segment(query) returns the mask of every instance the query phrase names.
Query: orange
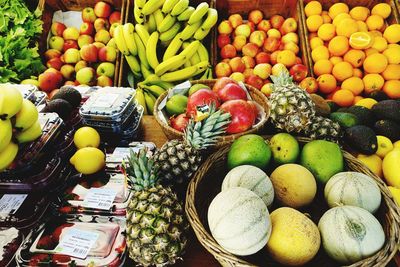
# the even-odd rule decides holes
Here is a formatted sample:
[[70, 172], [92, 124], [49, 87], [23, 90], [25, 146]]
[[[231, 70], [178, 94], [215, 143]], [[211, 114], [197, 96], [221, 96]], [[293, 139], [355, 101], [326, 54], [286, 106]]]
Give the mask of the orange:
[[337, 65], [336, 64], [343, 61], [343, 58], [342, 57], [334, 56], [329, 59], [333, 65]]
[[326, 95], [326, 99], [329, 100], [331, 100], [333, 103], [332, 98], [333, 96], [335, 92], [336, 92], [341, 89], [339, 88], [341, 87], [336, 87], [335, 90], [333, 90], [330, 94]]
[[307, 29], [311, 32], [316, 32], [321, 25], [323, 24], [323, 20], [321, 16], [319, 15], [312, 15], [306, 19], [306, 21]]
[[277, 56], [277, 62], [280, 63], [281, 63], [287, 67], [290, 67], [296, 64], [296, 55], [293, 51], [289, 50], [282, 50], [284, 51], [280, 51]]
[[378, 15], [372, 15], [367, 18], [366, 23], [370, 31], [374, 30], [378, 30], [382, 28], [384, 25], [384, 21], [382, 17]]
[[389, 64], [386, 68], [381, 74], [385, 80], [400, 80], [400, 65], [398, 64]]
[[332, 92], [336, 89], [337, 82], [334, 76], [330, 74], [323, 74], [317, 78], [317, 80], [319, 91], [325, 94], [328, 94]]
[[330, 17], [328, 12], [326, 11], [322, 11], [321, 16], [323, 18], [323, 22], [326, 23], [331, 23], [332, 21], [331, 17]]
[[347, 18], [351, 19], [351, 16], [349, 14], [345, 13], [342, 13], [338, 15], [333, 19], [332, 24], [336, 26], [336, 28], [343, 19], [347, 19]]
[[383, 35], [390, 44], [395, 44], [399, 42], [400, 42], [400, 24], [393, 24], [386, 28]]
[[358, 26], [358, 31], [361, 32], [368, 32], [368, 27], [366, 23], [362, 21], [356, 21], [356, 22]]
[[344, 89], [342, 89], [335, 92], [332, 97], [332, 101], [336, 103], [338, 105], [342, 107], [348, 107], [352, 105], [354, 100], [354, 96], [352, 92], [348, 90]]
[[372, 37], [376, 37], [380, 36], [378, 37], [383, 37], [382, 31], [381, 33], [379, 30], [371, 30], [373, 31], [369, 31], [369, 33]]
[[363, 78], [363, 73], [361, 69], [355, 68], [353, 70], [353, 77], [356, 77]]
[[353, 76], [353, 68], [351, 64], [345, 61], [341, 62], [340, 62], [333, 66], [332, 73], [338, 81], [344, 81], [344, 80]]
[[386, 68], [388, 64], [387, 58], [383, 54], [377, 53], [365, 57], [367, 58], [364, 60], [363, 67], [366, 72], [371, 73], [379, 73], [383, 72]]
[[324, 41], [328, 41], [332, 39], [336, 34], [335, 27], [333, 24], [327, 23], [326, 24], [322, 24], [318, 30], [318, 36]]
[[325, 59], [329, 59], [329, 49], [324, 46], [320, 46], [311, 51], [313, 52], [311, 54], [311, 55], [314, 62], [317, 62], [318, 60]]
[[366, 49], [372, 46], [373, 41], [373, 37], [369, 34], [365, 32], [354, 32], [350, 37], [350, 38], [349, 42], [351, 47], [355, 49]]
[[346, 36], [348, 39], [354, 33], [358, 31], [358, 25], [355, 20], [354, 20], [350, 18], [346, 18], [339, 22], [338, 26], [337, 24], [336, 32], [338, 36]]
[[311, 1], [305, 6], [304, 11], [307, 17], [308, 17], [312, 15], [320, 15], [322, 11], [322, 6], [320, 2], [318, 1]]
[[365, 108], [371, 109], [373, 105], [374, 105], [378, 102], [374, 99], [370, 98], [365, 98], [363, 99], [362, 99], [355, 104], [355, 105], [360, 106], [367, 107]]
[[389, 4], [385, 3], [379, 3], [372, 8], [371, 13], [373, 15], [378, 15], [384, 18], [385, 19], [389, 16], [391, 12], [391, 8]]
[[395, 99], [400, 98], [400, 80], [389, 80], [387, 81], [386, 81], [383, 87], [383, 92], [385, 92], [390, 98]]
[[365, 99], [361, 96], [358, 95], [354, 97], [353, 104], [351, 105], [354, 105], [359, 101], [363, 99]]
[[334, 19], [338, 14], [343, 13], [349, 13], [349, 7], [344, 3], [337, 3], [333, 5], [329, 8], [329, 14], [332, 19]]
[[364, 84], [361, 78], [357, 77], [350, 77], [342, 82], [341, 87], [341, 89], [346, 89], [352, 92], [354, 96], [355, 95], [359, 95], [363, 92], [364, 88]]
[[343, 60], [349, 62], [352, 66], [357, 68], [362, 66], [363, 63], [366, 57], [365, 53], [363, 51], [354, 49], [350, 49], [344, 56]]
[[365, 50], [364, 49], [366, 56], [369, 56], [373, 54], [379, 53], [376, 49], [372, 48], [369, 48]]
[[324, 44], [323, 40], [319, 37], [313, 37], [310, 41], [310, 46], [313, 51], [316, 47], [320, 46], [323, 46]]
[[314, 73], [318, 76], [322, 75], [323, 74], [329, 74], [332, 72], [333, 64], [327, 59], [322, 59], [318, 61], [314, 64], [313, 70], [314, 68]]
[[387, 42], [385, 38], [381, 37], [380, 38], [379, 36], [374, 38], [374, 41], [371, 47], [375, 49], [379, 52], [383, 52], [387, 47]]
[[385, 55], [387, 57], [389, 65], [390, 64], [400, 64], [400, 45], [395, 46], [393, 45], [389, 45], [387, 49], [384, 52], [383, 50], [383, 55]]
[[347, 38], [343, 36], [337, 36], [335, 37], [329, 41], [328, 49], [332, 56], [343, 56], [349, 49], [349, 43]]
[[370, 10], [368, 8], [361, 6], [357, 6], [353, 8], [352, 8], [349, 13], [352, 18], [358, 21], [365, 21], [369, 15], [370, 14]]
[[381, 90], [385, 82], [383, 78], [380, 74], [368, 74], [363, 77], [364, 89], [367, 94], [371, 93], [373, 91], [377, 90]]

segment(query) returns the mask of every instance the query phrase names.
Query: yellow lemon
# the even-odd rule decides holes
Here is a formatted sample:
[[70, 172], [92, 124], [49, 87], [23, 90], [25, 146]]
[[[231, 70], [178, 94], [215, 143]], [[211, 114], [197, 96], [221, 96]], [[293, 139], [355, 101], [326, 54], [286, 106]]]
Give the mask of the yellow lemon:
[[350, 38], [350, 37], [353, 33], [358, 32], [358, 25], [355, 20], [354, 20], [350, 18], [346, 18], [339, 22], [339, 23], [336, 27], [336, 31], [337, 35], [342, 36], [346, 36], [344, 37]]
[[383, 35], [386, 40], [391, 44], [395, 44], [399, 42], [400, 42], [400, 24], [392, 24], [386, 28]]
[[369, 34], [365, 32], [355, 32], [350, 36], [349, 43], [352, 48], [361, 50], [362, 49], [366, 49], [371, 47], [373, 43], [373, 37]]
[[382, 17], [378, 15], [372, 15], [367, 18], [366, 23], [370, 31], [375, 30], [380, 30], [384, 25], [384, 21]]
[[85, 126], [87, 127], [82, 127], [77, 130], [74, 135], [74, 140], [75, 146], [79, 149], [86, 147], [93, 147], [97, 148], [100, 144], [100, 136], [99, 134], [94, 128]]
[[329, 23], [324, 23], [326, 24], [321, 25], [318, 30], [318, 37], [319, 37], [324, 41], [328, 41], [332, 39], [336, 34], [335, 30], [335, 26], [334, 25]]
[[376, 37], [375, 36], [374, 41], [372, 45], [372, 48], [376, 49], [379, 52], [383, 52], [387, 47], [387, 42], [385, 38], [381, 37]]
[[358, 21], [365, 21], [369, 15], [370, 14], [370, 10], [368, 8], [361, 6], [357, 6], [353, 8], [352, 8], [349, 13], [352, 18]]
[[355, 104], [355, 105], [359, 106], [363, 106], [369, 109], [371, 109], [373, 105], [374, 105], [378, 102], [374, 99], [370, 98], [365, 98], [363, 99], [362, 99]]
[[368, 27], [366, 23], [362, 21], [356, 21], [358, 26], [358, 31], [363, 32], [368, 32]]
[[400, 65], [398, 64], [389, 64], [383, 72], [381, 73], [384, 79], [387, 80], [400, 80]]
[[388, 188], [392, 195], [395, 200], [396, 203], [399, 207], [400, 205], [400, 189], [390, 186], [388, 186]]
[[70, 163], [74, 166], [77, 171], [81, 173], [86, 175], [93, 174], [99, 171], [104, 167], [105, 163], [105, 156], [103, 152], [97, 148], [89, 147], [85, 147], [80, 149], [70, 158]]
[[311, 16], [312, 15], [320, 15], [322, 12], [322, 6], [320, 2], [318, 1], [311, 1], [305, 6], [304, 10], [307, 17]]
[[349, 13], [349, 7], [344, 3], [334, 3], [329, 9], [329, 14], [332, 19], [333, 19], [338, 15], [342, 13]]
[[383, 50], [383, 55], [385, 55], [387, 57], [389, 65], [390, 64], [400, 64], [400, 45], [395, 44], [398, 46], [393, 46], [389, 45], [387, 49], [384, 52]]
[[339, 14], [333, 19], [332, 24], [336, 26], [337, 27], [342, 20], [345, 19], [350, 18], [351, 20], [351, 16], [347, 13], [343, 13]]
[[371, 73], [379, 73], [383, 72], [386, 68], [388, 64], [388, 61], [385, 55], [379, 53], [375, 53], [366, 57], [365, 61], [364, 59], [363, 67], [366, 72]]
[[384, 136], [379, 135], [375, 136], [377, 137], [378, 149], [376, 153], [379, 157], [384, 158], [389, 152], [393, 150], [393, 145], [390, 139]]
[[388, 185], [393, 186], [399, 188], [400, 186], [400, 163], [399, 165], [400, 159], [400, 149], [394, 149], [386, 155], [383, 161], [382, 165], [383, 173]]
[[398, 141], [397, 141], [393, 144], [394, 148], [400, 148], [400, 140]]
[[382, 160], [380, 157], [375, 154], [371, 155], [365, 155], [361, 154], [357, 156], [358, 161], [359, 160], [366, 166], [375, 174], [379, 177], [383, 178], [382, 165]]
[[373, 15], [378, 15], [386, 19], [390, 15], [391, 11], [391, 8], [389, 4], [385, 3], [379, 3], [372, 8], [371, 13]]

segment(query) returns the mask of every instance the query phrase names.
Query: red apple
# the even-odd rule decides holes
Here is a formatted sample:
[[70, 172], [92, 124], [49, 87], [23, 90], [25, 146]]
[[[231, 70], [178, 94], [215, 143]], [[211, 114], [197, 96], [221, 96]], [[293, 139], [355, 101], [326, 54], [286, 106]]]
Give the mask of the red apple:
[[51, 26], [51, 32], [54, 36], [58, 36], [62, 37], [63, 35], [63, 33], [66, 28], [66, 27], [63, 23], [57, 22], [53, 22]]
[[75, 64], [75, 72], [77, 72], [81, 69], [85, 67], [88, 67], [88, 63], [86, 61], [82, 60], [81, 60]]
[[100, 1], [102, 2], [97, 2], [94, 8], [94, 12], [97, 17], [104, 18], [108, 18], [110, 15], [112, 11], [112, 8], [110, 4]]
[[169, 124], [170, 122], [171, 127], [178, 131], [183, 132], [185, 129], [189, 121], [190, 117], [189, 117], [184, 113], [182, 113], [175, 117], [176, 116], [174, 116], [169, 119]]
[[237, 53], [236, 49], [233, 45], [229, 44], [228, 44], [221, 48], [220, 54], [223, 59], [227, 58], [231, 58], [235, 57]]
[[246, 36], [242, 35], [238, 35], [236, 36], [235, 36], [232, 44], [238, 52], [241, 51], [242, 51], [243, 46], [247, 43], [247, 39]]
[[96, 72], [93, 68], [89, 67], [87, 67], [80, 69], [76, 74], [76, 79], [79, 83], [80, 84], [92, 86], [93, 85], [96, 83]]
[[256, 56], [256, 58], [255, 56], [256, 64], [266, 63], [270, 63], [270, 54], [265, 52], [259, 52]]
[[220, 105], [220, 103], [217, 94], [211, 90], [207, 89], [200, 89], [188, 97], [188, 101], [187, 106], [186, 113], [188, 116], [192, 116], [196, 114], [196, 107], [202, 105], [206, 105], [204, 104], [210, 105], [211, 103], [215, 103], [214, 104], [217, 109]]
[[253, 22], [249, 21], [245, 24], [250, 28], [250, 33], [254, 32], [256, 28], [256, 26]]
[[300, 82], [307, 77], [308, 73], [308, 70], [306, 66], [302, 64], [296, 64], [291, 67], [289, 71], [290, 75], [292, 76], [294, 81], [299, 82]]
[[282, 42], [286, 44], [287, 43], [294, 42], [292, 43], [298, 44], [299, 40], [299, 38], [297, 34], [298, 33], [293, 32], [289, 32], [291, 33], [288, 33], [282, 36], [281, 41]]
[[221, 48], [226, 45], [231, 43], [230, 36], [228, 35], [222, 34], [220, 35], [219, 35], [217, 39], [218, 47]]
[[251, 107], [254, 113], [255, 118], [257, 119], [258, 115], [259, 112], [255, 101], [249, 100], [247, 100], [247, 102]]
[[121, 12], [117, 11], [114, 11], [114, 13], [113, 11], [109, 17], [109, 21], [111, 25], [114, 23], [121, 23]]
[[73, 40], [67, 40], [64, 42], [63, 49], [64, 52], [71, 48], [79, 49], [77, 48], [79, 48], [77, 41]]
[[102, 30], [97, 31], [94, 38], [95, 42], [100, 42], [106, 45], [111, 38], [109, 31], [104, 29], [100, 29]]
[[266, 38], [266, 36], [265, 32], [259, 31], [255, 31], [251, 33], [250, 38], [250, 43], [256, 44], [258, 47], [262, 47]]
[[270, 64], [266, 63], [260, 63], [262, 64], [257, 64], [254, 68], [254, 74], [258, 76], [259, 77], [264, 80], [268, 78], [270, 75], [272, 71], [272, 66]]
[[250, 11], [250, 12], [248, 16], [248, 20], [254, 23], [255, 24], [257, 24], [262, 21], [263, 17], [263, 12], [259, 10], [254, 10]]
[[41, 90], [46, 92], [48, 93], [57, 88], [59, 88], [62, 83], [62, 75], [56, 70], [54, 70], [58, 72], [51, 71], [47, 71], [39, 75], [38, 79], [39, 83], [39, 86]]
[[218, 26], [218, 33], [221, 34], [229, 35], [231, 32], [232, 34], [233, 28], [230, 22], [228, 21], [230, 20], [223, 20]]
[[285, 20], [284, 17], [283, 17], [279, 15], [273, 15], [270, 19], [271, 24], [273, 28], [278, 29], [280, 29]]
[[94, 23], [94, 27], [96, 32], [100, 31], [102, 29], [108, 30], [110, 27], [109, 21], [107, 19], [103, 18], [97, 18]]
[[260, 30], [266, 32], [272, 27], [270, 22], [269, 21], [264, 19], [265, 20], [262, 20], [258, 23], [257, 28], [257, 30]]
[[253, 108], [246, 100], [238, 99], [236, 100], [231, 100], [226, 102], [221, 105], [220, 110], [230, 113], [231, 117], [231, 121], [226, 130], [227, 134], [231, 134], [243, 132], [251, 128], [256, 120]]
[[232, 72], [242, 72], [244, 71], [246, 67], [241, 57], [233, 57], [229, 62], [229, 64], [231, 68]]
[[47, 61], [53, 58], [60, 57], [61, 57], [62, 53], [58, 50], [54, 49], [48, 49], [44, 54], [45, 58]]
[[259, 47], [256, 45], [252, 43], [248, 43], [242, 48], [242, 52], [244, 56], [246, 56], [255, 57], [257, 54], [259, 50]]
[[253, 68], [246, 68], [244, 72], [243, 71], [244, 78], [245, 76], [245, 82], [246, 80], [246, 79], [252, 75], [254, 75], [254, 71]]
[[65, 81], [64, 85], [74, 86], [78, 86], [80, 84], [76, 81]]
[[254, 58], [249, 56], [243, 56], [242, 59], [243, 63], [244, 62], [246, 69], [250, 68], [254, 68], [255, 64], [256, 66]]
[[97, 17], [96, 16], [94, 12], [94, 9], [90, 7], [87, 7], [82, 10], [82, 20], [85, 22], [94, 23]]
[[60, 71], [65, 80], [71, 80], [75, 79], [74, 75], [75, 73], [75, 69], [73, 65], [66, 64], [61, 67]]
[[98, 49], [102, 49], [101, 48], [106, 46], [107, 45], [101, 42], [93, 42], [93, 46], [94, 44]]
[[297, 23], [295, 19], [293, 18], [289, 18], [285, 20], [280, 28], [280, 32], [281, 30], [282, 34], [286, 34], [292, 32], [296, 32], [297, 28]]
[[93, 35], [95, 31], [94, 26], [94, 24], [89, 22], [83, 22], [80, 27], [80, 35]]
[[75, 27], [68, 27], [64, 30], [63, 35], [64, 40], [77, 40], [80, 34], [79, 35], [79, 30]]
[[273, 65], [277, 64], [277, 58], [280, 51], [278, 49], [276, 52], [275, 50], [272, 54], [271, 52], [270, 59], [272, 65]]
[[226, 77], [230, 76], [232, 72], [231, 68], [229, 64], [225, 62], [219, 62], [215, 67], [215, 73], [217, 77], [218, 78], [222, 77]]
[[301, 58], [297, 56], [296, 59], [296, 63], [294, 64], [302, 64], [302, 59]]
[[311, 77], [306, 77], [306, 78], [302, 80], [299, 84], [299, 86], [305, 90], [309, 93], [312, 94], [312, 93], [316, 93], [318, 89], [318, 84], [315, 78]]
[[253, 86], [254, 87], [260, 90], [264, 83], [262, 79], [256, 75], [254, 74], [246, 78], [246, 83]]
[[212, 89], [216, 94], [217, 92], [228, 84], [232, 83], [236, 84], [236, 81], [231, 78], [225, 77], [224, 77], [217, 79], [217, 80], [214, 85]]
[[86, 61], [89, 62], [93, 62], [93, 63], [98, 61], [98, 50], [96, 46], [92, 44], [88, 44], [83, 46], [80, 51], [80, 55], [81, 59]]
[[265, 83], [262, 87], [260, 91], [266, 96], [269, 97], [271, 94], [273, 90], [272, 85], [272, 83], [268, 82], [269, 83]]
[[77, 42], [78, 42], [78, 45], [81, 49], [84, 45], [91, 44], [94, 42], [94, 41], [93, 37], [89, 35], [80, 35]]
[[62, 37], [58, 36], [52, 36], [49, 41], [49, 45], [50, 49], [55, 49], [59, 51], [61, 51], [63, 50], [64, 40]]
[[238, 99], [247, 100], [247, 95], [243, 88], [238, 85], [239, 84], [233, 83], [229, 83], [219, 90], [218, 89], [217, 94], [219, 98], [222, 102], [225, 102], [231, 100]]
[[245, 24], [242, 24], [240, 25], [236, 28], [234, 32], [235, 36], [239, 35], [243, 35], [247, 37], [246, 38], [250, 36], [251, 32], [251, 29], [249, 25]]
[[228, 19], [231, 24], [233, 28], [235, 28], [242, 24], [243, 23], [243, 19], [241, 15], [239, 14], [233, 14], [231, 15], [230, 15]]
[[80, 55], [80, 53], [78, 49], [73, 48], [66, 50], [63, 56], [64, 56], [64, 59], [65, 63], [72, 64], [74, 64], [81, 60]]
[[228, 77], [231, 78], [238, 82], [240, 81], [241, 82], [245, 82], [245, 77], [243, 73], [241, 72], [234, 72]]
[[268, 37], [265, 41], [263, 45], [263, 50], [266, 52], [270, 52], [270, 53], [275, 51], [278, 50], [278, 49], [280, 45], [280, 40], [278, 38], [272, 37]]
[[49, 60], [48, 60], [46, 64], [47, 68], [53, 68], [57, 70], [60, 70], [61, 68], [64, 64], [59, 57], [54, 57], [56, 58], [53, 58]]
[[97, 77], [97, 86], [105, 87], [108, 86], [113, 86], [113, 81], [110, 77], [103, 75]]
[[98, 59], [103, 62], [115, 62], [117, 55], [117, 51], [115, 48], [108, 46], [107, 46], [100, 48], [98, 51]]

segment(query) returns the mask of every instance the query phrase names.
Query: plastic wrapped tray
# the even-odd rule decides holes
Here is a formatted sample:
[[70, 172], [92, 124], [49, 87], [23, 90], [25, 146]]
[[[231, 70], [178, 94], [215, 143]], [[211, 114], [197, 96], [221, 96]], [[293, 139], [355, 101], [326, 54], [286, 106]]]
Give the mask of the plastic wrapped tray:
[[0, 266], [6, 267], [14, 265], [12, 265], [16, 251], [18, 250], [23, 241], [23, 234], [17, 229], [13, 227], [8, 228], [4, 228], [0, 227]]
[[36, 86], [29, 84], [7, 84], [14, 87], [22, 93], [23, 98], [27, 99], [33, 102], [34, 102], [35, 96], [35, 92], [38, 92], [38, 88]]

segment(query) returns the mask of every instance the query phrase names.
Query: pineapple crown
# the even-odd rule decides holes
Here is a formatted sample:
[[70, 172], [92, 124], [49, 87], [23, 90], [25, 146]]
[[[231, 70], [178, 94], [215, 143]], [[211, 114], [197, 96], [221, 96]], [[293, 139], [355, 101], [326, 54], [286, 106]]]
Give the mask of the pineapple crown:
[[291, 76], [287, 70], [283, 70], [276, 76], [270, 76], [273, 82], [273, 87], [283, 87], [294, 83], [293, 81], [293, 77]]
[[147, 148], [142, 148], [136, 153], [130, 148], [130, 154], [127, 158], [127, 160], [122, 163], [124, 169], [129, 183], [132, 188], [136, 191], [141, 191], [145, 189], [153, 187], [158, 184], [159, 179], [158, 174], [158, 169], [155, 165], [153, 159], [147, 157]]
[[220, 110], [216, 111], [216, 106], [212, 103], [210, 106], [209, 115], [208, 117], [201, 121], [195, 122], [192, 117], [189, 122], [184, 132], [184, 139], [187, 144], [192, 147], [196, 149], [204, 149], [216, 143], [219, 136], [225, 133], [226, 128], [230, 122], [230, 113], [224, 113]]

